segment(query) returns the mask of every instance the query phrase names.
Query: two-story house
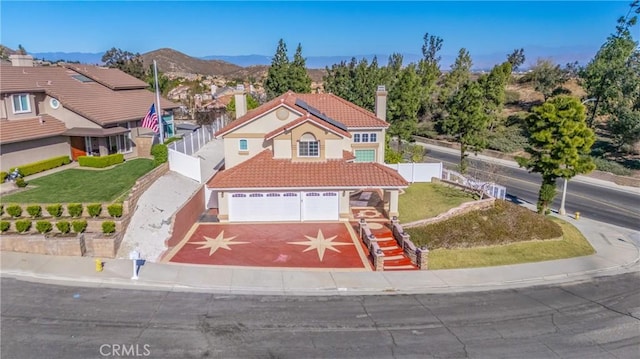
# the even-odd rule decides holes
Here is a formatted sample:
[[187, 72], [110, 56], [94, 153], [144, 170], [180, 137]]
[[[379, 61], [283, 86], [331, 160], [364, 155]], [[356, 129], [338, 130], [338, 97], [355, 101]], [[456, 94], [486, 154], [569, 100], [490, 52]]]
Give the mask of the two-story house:
[[389, 216], [398, 215], [398, 194], [408, 183], [395, 171], [384, 165], [386, 120], [386, 90], [381, 86], [376, 93], [376, 114], [366, 110], [332, 94], [299, 94], [288, 92], [246, 113], [246, 95], [242, 92], [236, 94], [237, 119], [215, 134], [224, 140], [225, 167], [207, 182], [207, 207], [218, 209], [218, 218], [223, 222], [274, 221], [348, 220], [351, 216], [349, 200], [352, 193], [364, 189], [383, 189]]
[[[149, 154], [152, 130], [141, 127], [141, 121], [155, 100], [155, 94], [147, 90], [148, 84], [116, 69], [88, 65], [68, 64], [61, 66], [34, 66], [30, 55], [11, 55], [12, 65], [0, 64], [0, 170], [5, 171], [20, 165], [59, 156], [69, 156], [74, 160], [83, 155], [99, 156], [122, 152], [127, 157]], [[180, 106], [161, 98], [165, 131], [172, 131], [172, 110]]]

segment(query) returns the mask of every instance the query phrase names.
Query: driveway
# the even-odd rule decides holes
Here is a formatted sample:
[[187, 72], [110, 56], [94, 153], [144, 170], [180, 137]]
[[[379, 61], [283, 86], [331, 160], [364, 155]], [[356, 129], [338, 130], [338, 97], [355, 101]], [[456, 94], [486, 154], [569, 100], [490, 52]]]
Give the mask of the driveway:
[[349, 223], [337, 222], [314, 222], [312, 223], [248, 223], [240, 224], [196, 223], [182, 242], [168, 252], [161, 262], [186, 263], [208, 265], [293, 268], [357, 270], [366, 271], [373, 270], [367, 256], [368, 252]]

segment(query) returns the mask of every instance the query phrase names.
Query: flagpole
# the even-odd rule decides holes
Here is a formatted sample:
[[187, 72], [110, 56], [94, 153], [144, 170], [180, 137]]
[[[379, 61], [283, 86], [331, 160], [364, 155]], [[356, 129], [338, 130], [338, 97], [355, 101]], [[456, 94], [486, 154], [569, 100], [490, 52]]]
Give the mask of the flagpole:
[[153, 60], [154, 70], [154, 75], [156, 95], [156, 111], [158, 118], [159, 139], [161, 144], [164, 143], [164, 135], [162, 117], [162, 111], [160, 105], [160, 94], [158, 84], [157, 65], [156, 60]]

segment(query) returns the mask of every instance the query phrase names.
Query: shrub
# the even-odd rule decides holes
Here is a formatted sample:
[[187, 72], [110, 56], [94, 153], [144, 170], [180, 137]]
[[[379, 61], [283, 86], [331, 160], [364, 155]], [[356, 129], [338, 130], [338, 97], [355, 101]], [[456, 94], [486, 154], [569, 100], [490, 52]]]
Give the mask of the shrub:
[[0, 216], [4, 215], [4, 205], [2, 204], [0, 204]]
[[70, 232], [70, 223], [67, 221], [60, 221], [56, 223], [56, 227], [61, 233], [65, 234]]
[[508, 90], [506, 90], [505, 93], [505, 103], [508, 104], [515, 104], [519, 103], [520, 99], [520, 93], [516, 91]]
[[110, 234], [115, 232], [115, 222], [113, 221], [104, 221], [102, 224], [102, 232], [105, 234]]
[[57, 218], [62, 216], [63, 210], [63, 208], [61, 204], [52, 204], [54, 205], [50, 205], [46, 206], [46, 209], [50, 216], [55, 217]]
[[7, 206], [6, 211], [10, 216], [16, 218], [21, 216], [22, 214], [22, 207], [16, 204], [12, 204]]
[[53, 227], [51, 222], [46, 220], [41, 220], [36, 222], [36, 228], [39, 233], [47, 233], [51, 231]]
[[32, 218], [37, 218], [41, 217], [42, 213], [42, 207], [39, 205], [29, 205], [31, 206], [27, 206], [26, 210]]
[[120, 203], [113, 203], [107, 207], [109, 215], [113, 217], [118, 218], [122, 216], [123, 214], [123, 205]]
[[15, 183], [17, 187], [22, 188], [26, 187], [29, 184], [23, 179], [25, 178], [20, 177], [15, 180]]
[[8, 175], [8, 173], [3, 171], [0, 171], [0, 183], [4, 183]]
[[5, 232], [9, 230], [10, 226], [10, 222], [8, 221], [0, 221], [0, 230], [1, 232]]
[[67, 205], [67, 210], [70, 216], [73, 217], [79, 217], [82, 215], [83, 209], [83, 205], [79, 203], [71, 203]]
[[164, 144], [167, 145], [171, 143], [182, 139], [182, 137], [180, 137], [174, 136], [169, 138], [164, 141]]
[[79, 156], [78, 161], [79, 165], [83, 167], [102, 168], [118, 164], [124, 162], [124, 154], [111, 154], [113, 155], [101, 156]]
[[71, 223], [74, 232], [77, 233], [83, 233], [86, 229], [88, 224], [86, 220], [76, 220]]
[[612, 173], [616, 175], [629, 176], [632, 174], [632, 171], [624, 166], [617, 162], [604, 159], [605, 158], [594, 157], [593, 159], [597, 170], [608, 172]]
[[27, 219], [23, 220], [19, 220], [15, 221], [15, 227], [17, 232], [22, 233], [26, 232], [30, 229], [32, 225], [32, 221]]
[[151, 147], [151, 154], [154, 158], [154, 165], [157, 166], [161, 165], [163, 163], [167, 162], [168, 158], [168, 148], [166, 145], [162, 144], [157, 144]]
[[69, 156], [61, 156], [35, 162], [20, 166], [18, 168], [22, 176], [27, 176], [61, 166], [67, 164], [71, 162]]
[[527, 138], [522, 134], [522, 130], [519, 126], [515, 125], [498, 129], [497, 131], [490, 133], [487, 137], [488, 148], [502, 152], [511, 153], [521, 150], [527, 146], [528, 142]]
[[87, 209], [88, 213], [91, 217], [98, 217], [102, 211], [102, 204], [98, 203], [95, 203], [87, 205]]

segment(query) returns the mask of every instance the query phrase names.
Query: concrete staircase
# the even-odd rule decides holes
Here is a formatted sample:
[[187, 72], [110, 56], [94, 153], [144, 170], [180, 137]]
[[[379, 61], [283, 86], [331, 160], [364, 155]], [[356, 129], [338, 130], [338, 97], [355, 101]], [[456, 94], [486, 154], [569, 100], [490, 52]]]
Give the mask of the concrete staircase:
[[418, 269], [404, 253], [402, 249], [397, 244], [390, 229], [385, 226], [381, 229], [377, 229], [372, 231], [376, 237], [377, 242], [384, 254], [384, 271], [405, 270], [416, 270]]

